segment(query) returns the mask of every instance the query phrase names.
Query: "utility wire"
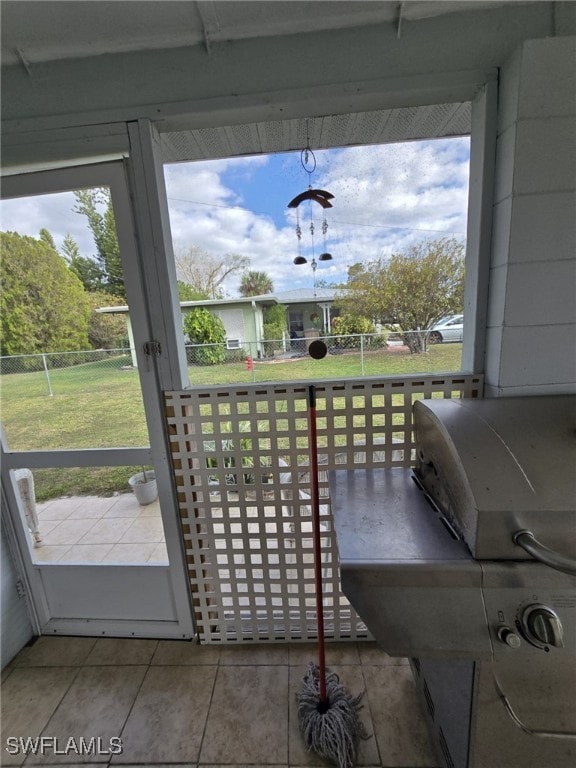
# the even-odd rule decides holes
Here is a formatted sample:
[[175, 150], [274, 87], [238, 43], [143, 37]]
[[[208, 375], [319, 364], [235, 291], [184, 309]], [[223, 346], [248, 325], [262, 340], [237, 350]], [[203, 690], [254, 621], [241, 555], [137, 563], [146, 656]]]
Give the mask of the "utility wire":
[[[344, 224], [348, 226], [361, 227], [367, 227], [381, 229], [394, 229], [410, 231], [427, 232], [434, 232], [442, 234], [449, 234], [462, 236], [466, 233], [459, 231], [451, 231], [426, 228], [417, 228], [398, 225], [369, 224], [367, 223], [353, 222], [337, 219], [331, 216], [330, 222]], [[190, 200], [168, 197], [167, 200], [175, 202], [181, 202], [196, 205], [200, 205], [208, 207], [232, 210], [238, 210], [250, 213], [255, 212], [241, 206], [231, 206], [219, 204], [208, 203], [200, 201]]]

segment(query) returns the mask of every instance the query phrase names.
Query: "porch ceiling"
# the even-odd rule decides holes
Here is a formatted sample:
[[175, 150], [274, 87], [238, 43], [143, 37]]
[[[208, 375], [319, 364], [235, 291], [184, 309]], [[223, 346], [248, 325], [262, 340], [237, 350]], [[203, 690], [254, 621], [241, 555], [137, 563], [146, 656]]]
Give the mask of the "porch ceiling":
[[309, 138], [311, 148], [320, 149], [357, 145], [367, 145], [464, 135], [469, 134], [471, 129], [471, 102], [369, 111], [360, 113], [330, 115], [281, 121], [268, 121], [239, 125], [161, 133], [162, 157], [167, 162], [189, 161], [295, 150], [305, 147]]
[[400, 3], [395, 0], [369, 1], [359, 0], [331, 2], [312, 0], [275, 0], [271, 3], [239, 0], [196, 1], [152, 0], [101, 0], [97, 2], [50, 0], [3, 0], [1, 5], [2, 27], [2, 64], [17, 64], [25, 60], [31, 63], [131, 51], [203, 45], [209, 48], [211, 43], [379, 24], [400, 20], [417, 21], [431, 17], [479, 10], [512, 4], [501, 0], [455, 0], [440, 2], [415, 0]]
[[[237, 40], [253, 40], [301, 33], [389, 24], [395, 24], [398, 38], [403, 34], [402, 22], [418, 25], [431, 17], [454, 17], [470, 12], [512, 4], [495, 0], [480, 2], [461, 1], [439, 2], [354, 1], [278, 0], [264, 2], [218, 1], [101, 0], [97, 2], [59, 1], [47, 0], [26, 2], [3, 0], [0, 9], [2, 20], [2, 64], [21, 66], [28, 70], [38, 64], [61, 60], [71, 61], [109, 54], [166, 49], [204, 48], [210, 57], [211, 46]], [[376, 144], [463, 135], [470, 133], [471, 105], [456, 95], [453, 103], [435, 103], [433, 95], [425, 105], [391, 104], [385, 109], [373, 109], [377, 104], [366, 104], [364, 111], [349, 112], [349, 107], [332, 105], [331, 113], [321, 104], [313, 116], [303, 110], [295, 110], [289, 119], [277, 120], [263, 111], [254, 115], [256, 122], [243, 122], [241, 115], [218, 126], [196, 123], [159, 120], [156, 125], [161, 133], [161, 153], [167, 163], [297, 150], [306, 145], [308, 137], [313, 148]]]

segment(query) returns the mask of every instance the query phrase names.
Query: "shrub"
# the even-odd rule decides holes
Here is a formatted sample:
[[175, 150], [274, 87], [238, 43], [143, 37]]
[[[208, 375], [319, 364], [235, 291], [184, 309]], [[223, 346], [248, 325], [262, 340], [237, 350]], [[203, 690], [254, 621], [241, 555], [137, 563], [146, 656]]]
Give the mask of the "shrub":
[[226, 357], [225, 340], [226, 334], [224, 325], [221, 319], [204, 308], [200, 307], [195, 307], [186, 314], [183, 323], [183, 329], [188, 338], [191, 345], [204, 345], [191, 350], [192, 358], [189, 362], [198, 365], [212, 365], [224, 363]]

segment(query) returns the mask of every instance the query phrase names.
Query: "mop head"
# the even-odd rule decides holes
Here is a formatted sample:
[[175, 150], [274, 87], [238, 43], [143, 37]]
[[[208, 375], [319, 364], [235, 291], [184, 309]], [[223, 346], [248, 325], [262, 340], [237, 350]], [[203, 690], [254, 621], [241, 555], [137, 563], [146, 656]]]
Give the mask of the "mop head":
[[298, 697], [298, 716], [301, 732], [308, 750], [316, 752], [319, 756], [343, 768], [352, 768], [355, 761], [359, 738], [369, 739], [358, 713], [362, 708], [360, 704], [363, 693], [355, 697], [351, 696], [340, 682], [338, 675], [327, 670], [326, 683], [327, 704], [321, 703], [319, 691], [319, 670], [315, 664], [310, 663], [304, 679], [303, 689]]

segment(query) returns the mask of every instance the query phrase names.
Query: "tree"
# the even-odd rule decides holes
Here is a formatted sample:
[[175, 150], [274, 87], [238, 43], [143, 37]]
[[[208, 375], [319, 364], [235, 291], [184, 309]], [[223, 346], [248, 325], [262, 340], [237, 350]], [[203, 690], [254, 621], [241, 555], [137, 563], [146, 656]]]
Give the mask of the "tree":
[[242, 276], [239, 289], [239, 294], [244, 297], [256, 296], [261, 295], [268, 294], [273, 292], [273, 284], [272, 279], [268, 276], [266, 272], [258, 271], [247, 271]]
[[120, 306], [125, 304], [124, 299], [101, 291], [95, 291], [85, 294], [90, 310], [88, 321], [88, 335], [90, 346], [95, 349], [118, 349], [126, 346], [128, 337], [127, 324], [127, 315], [118, 313], [103, 313], [95, 311], [104, 306]]
[[196, 307], [187, 312], [182, 325], [191, 345], [202, 345], [197, 349], [191, 350], [191, 362], [201, 365], [211, 365], [224, 362], [225, 358], [224, 344], [226, 336], [225, 328], [221, 319], [204, 308]]
[[[103, 286], [105, 282], [105, 274], [102, 268], [98, 265], [94, 259], [81, 256], [79, 246], [68, 232], [63, 241], [60, 253], [67, 263], [69, 268], [80, 280], [88, 293], [93, 292], [104, 293]], [[110, 302], [103, 301], [103, 304]]]
[[77, 203], [74, 211], [87, 217], [89, 227], [92, 233], [96, 247], [96, 261], [102, 276], [100, 290], [126, 299], [123, 275], [116, 230], [110, 190], [106, 188], [78, 190], [74, 193]]
[[177, 281], [178, 289], [179, 299], [182, 303], [182, 301], [194, 301], [201, 300], [206, 298], [205, 296], [201, 295], [190, 285], [180, 280]]
[[60, 253], [68, 264], [69, 265], [81, 257], [79, 246], [70, 233], [67, 233], [64, 238]]
[[356, 314], [345, 314], [335, 317], [332, 321], [332, 335], [352, 335], [371, 334], [375, 332], [374, 323], [364, 316], [360, 316]]
[[53, 236], [46, 228], [41, 228], [39, 232], [39, 240], [51, 248], [55, 251], [57, 250]]
[[392, 255], [389, 260], [378, 259], [362, 265], [355, 265], [349, 269], [346, 295], [339, 299], [338, 304], [344, 312], [356, 315], [360, 314], [377, 322], [399, 324], [404, 332], [404, 339], [411, 352], [420, 352], [426, 349], [426, 334], [408, 332], [428, 328], [442, 316], [461, 311], [463, 304], [464, 278], [464, 244], [452, 237], [415, 244], [407, 252]]
[[223, 298], [223, 290], [222, 285], [225, 280], [235, 273], [246, 269], [249, 264], [249, 258], [234, 254], [226, 254], [221, 257], [212, 255], [197, 246], [193, 246], [176, 254], [175, 259], [176, 269], [179, 280], [189, 284], [199, 294], [200, 298], [213, 299]]
[[80, 256], [72, 261], [69, 265], [70, 271], [76, 275], [83, 285], [86, 292], [104, 292], [103, 288], [105, 281], [105, 277], [104, 273], [93, 259]]
[[41, 240], [11, 232], [1, 232], [0, 237], [2, 256], [2, 289], [0, 299], [0, 319], [2, 327], [1, 355], [29, 354], [39, 352], [84, 350], [88, 347], [87, 325], [88, 309], [84, 289], [77, 277], [68, 269], [64, 260], [45, 238]]
[[287, 325], [287, 310], [284, 305], [276, 304], [263, 309], [263, 335], [265, 342], [264, 347], [266, 355], [272, 355], [274, 350], [278, 345], [277, 343], [283, 339], [283, 335]]

